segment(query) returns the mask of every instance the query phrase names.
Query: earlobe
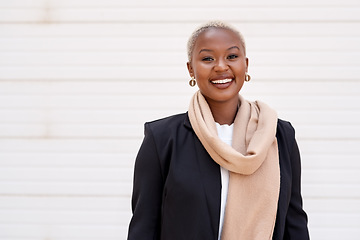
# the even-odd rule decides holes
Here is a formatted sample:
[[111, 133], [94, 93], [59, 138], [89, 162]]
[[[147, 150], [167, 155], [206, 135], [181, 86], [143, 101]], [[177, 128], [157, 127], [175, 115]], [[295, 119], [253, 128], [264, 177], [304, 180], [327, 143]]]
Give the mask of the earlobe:
[[249, 60], [246, 56], [245, 62], [246, 60], [246, 72], [248, 72]]

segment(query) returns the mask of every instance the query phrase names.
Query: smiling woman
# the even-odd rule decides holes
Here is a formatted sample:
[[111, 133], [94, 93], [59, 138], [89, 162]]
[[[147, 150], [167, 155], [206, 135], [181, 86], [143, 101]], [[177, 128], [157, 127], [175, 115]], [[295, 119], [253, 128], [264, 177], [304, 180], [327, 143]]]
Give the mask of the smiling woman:
[[211, 22], [195, 30], [188, 43], [188, 69], [191, 79], [190, 86], [196, 81], [199, 88], [191, 100], [188, 112], [153, 121], [145, 124], [145, 137], [137, 156], [135, 166], [132, 205], [133, 215], [130, 223], [128, 236], [129, 240], [153, 239], [172, 240], [180, 239], [229, 240], [242, 239], [246, 240], [283, 239], [308, 240], [307, 216], [302, 207], [302, 199], [300, 189], [300, 157], [293, 128], [289, 122], [278, 119], [275, 111], [261, 101], [251, 102], [244, 99], [239, 93], [245, 81], [250, 80], [244, 40], [239, 32], [222, 22]]
[[214, 117], [216, 122], [220, 124], [231, 124], [234, 119], [238, 103], [238, 94], [244, 83], [245, 77], [248, 67], [248, 59], [245, 54], [244, 44], [240, 35], [229, 29], [212, 27], [199, 34], [193, 45], [188, 51], [192, 53], [187, 64], [190, 76], [195, 78], [202, 94], [204, 96], [213, 112]]

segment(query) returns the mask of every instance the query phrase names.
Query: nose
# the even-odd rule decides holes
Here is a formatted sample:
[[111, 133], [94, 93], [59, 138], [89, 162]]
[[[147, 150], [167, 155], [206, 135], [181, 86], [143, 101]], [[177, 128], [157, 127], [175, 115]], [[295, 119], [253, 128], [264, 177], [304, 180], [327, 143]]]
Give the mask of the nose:
[[214, 67], [214, 70], [219, 72], [223, 71], [227, 71], [229, 68], [228, 64], [227, 63], [224, 59], [218, 59], [220, 60], [216, 61], [216, 63]]

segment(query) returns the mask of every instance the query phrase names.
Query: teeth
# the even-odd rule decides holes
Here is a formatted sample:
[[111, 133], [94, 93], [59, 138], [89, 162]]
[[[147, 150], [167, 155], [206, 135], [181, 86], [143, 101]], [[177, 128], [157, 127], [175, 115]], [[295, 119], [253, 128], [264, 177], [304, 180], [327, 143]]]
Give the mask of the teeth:
[[227, 83], [232, 81], [232, 79], [222, 79], [220, 80], [215, 80], [211, 81], [212, 83], [217, 84], [222, 84]]

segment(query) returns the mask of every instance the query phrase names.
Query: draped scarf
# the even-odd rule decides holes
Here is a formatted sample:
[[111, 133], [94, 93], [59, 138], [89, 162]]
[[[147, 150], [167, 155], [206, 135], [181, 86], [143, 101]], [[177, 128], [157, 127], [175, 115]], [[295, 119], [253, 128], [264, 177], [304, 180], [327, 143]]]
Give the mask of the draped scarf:
[[229, 170], [229, 186], [225, 212], [223, 229], [221, 235], [221, 240], [267, 240], [272, 238], [276, 217], [278, 200], [280, 188], [280, 174], [278, 150], [276, 135], [277, 119], [277, 113], [267, 105], [259, 101], [253, 102], [249, 102], [239, 95], [239, 107], [235, 117], [233, 131], [233, 138], [231, 146], [221, 141], [218, 136], [215, 122], [209, 106], [203, 95], [198, 90], [192, 98], [189, 108], [188, 114], [193, 130], [204, 147], [213, 160], [221, 166]]

